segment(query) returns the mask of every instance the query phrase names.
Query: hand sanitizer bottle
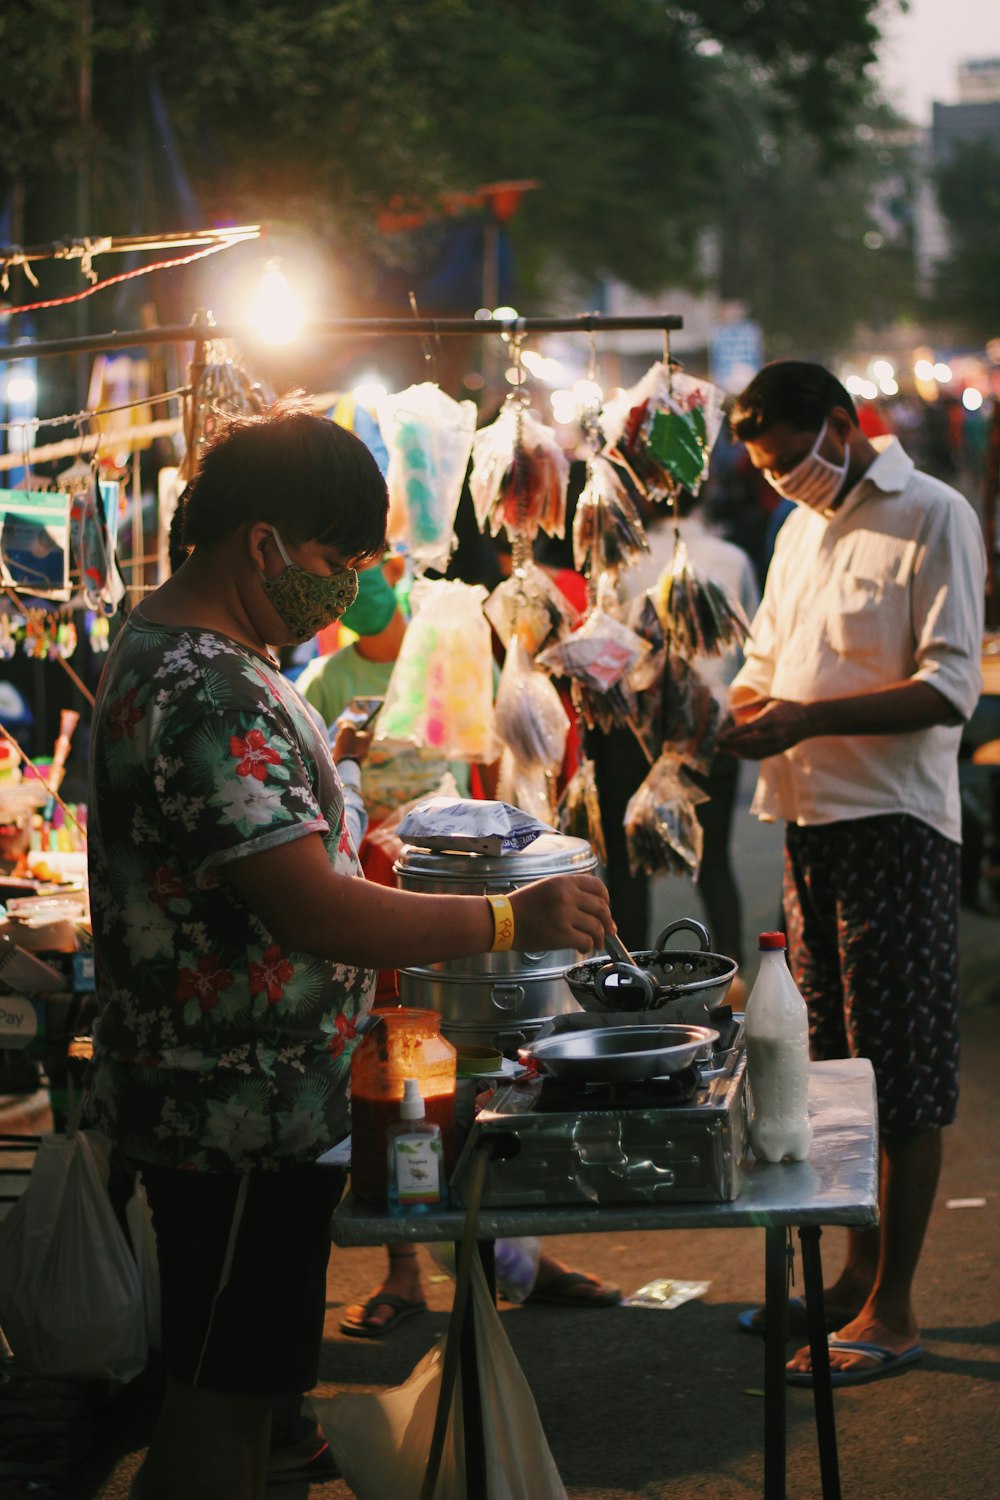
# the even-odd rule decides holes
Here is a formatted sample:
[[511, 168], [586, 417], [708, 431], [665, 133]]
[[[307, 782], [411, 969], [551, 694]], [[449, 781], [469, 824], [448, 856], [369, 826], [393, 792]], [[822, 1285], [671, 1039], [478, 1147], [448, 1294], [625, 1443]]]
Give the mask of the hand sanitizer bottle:
[[408, 1078], [404, 1080], [404, 1095], [400, 1107], [400, 1120], [387, 1130], [388, 1209], [392, 1213], [424, 1213], [449, 1205], [444, 1171], [443, 1148], [440, 1126], [426, 1120], [424, 1103], [418, 1079]]
[[798, 1161], [807, 1158], [813, 1137], [807, 1109], [809, 1061], [808, 1015], [805, 1003], [787, 966], [785, 955], [786, 941], [783, 933], [763, 933], [759, 935], [760, 968], [745, 1008], [748, 1080], [753, 1104], [749, 1124], [750, 1141], [756, 1158], [769, 1162]]

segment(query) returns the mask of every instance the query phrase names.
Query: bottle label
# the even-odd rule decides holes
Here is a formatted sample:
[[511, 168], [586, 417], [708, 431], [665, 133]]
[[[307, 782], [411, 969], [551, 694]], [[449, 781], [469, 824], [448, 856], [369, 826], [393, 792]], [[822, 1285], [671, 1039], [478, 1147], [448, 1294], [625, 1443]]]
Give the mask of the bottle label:
[[430, 1138], [424, 1135], [404, 1135], [396, 1138], [394, 1143], [396, 1184], [400, 1205], [433, 1204], [440, 1202], [440, 1162], [442, 1151], [441, 1138]]

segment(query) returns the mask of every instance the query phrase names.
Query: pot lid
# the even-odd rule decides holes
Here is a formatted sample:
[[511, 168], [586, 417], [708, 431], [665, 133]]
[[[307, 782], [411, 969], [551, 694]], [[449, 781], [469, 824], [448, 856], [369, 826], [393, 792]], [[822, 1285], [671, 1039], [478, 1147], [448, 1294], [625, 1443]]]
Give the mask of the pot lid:
[[555, 874], [588, 873], [597, 867], [597, 858], [589, 842], [581, 838], [553, 833], [541, 835], [523, 849], [494, 855], [430, 851], [406, 844], [394, 866], [396, 874], [432, 877], [436, 880], [452, 880], [457, 884], [478, 884], [484, 882], [514, 882], [521, 884]]

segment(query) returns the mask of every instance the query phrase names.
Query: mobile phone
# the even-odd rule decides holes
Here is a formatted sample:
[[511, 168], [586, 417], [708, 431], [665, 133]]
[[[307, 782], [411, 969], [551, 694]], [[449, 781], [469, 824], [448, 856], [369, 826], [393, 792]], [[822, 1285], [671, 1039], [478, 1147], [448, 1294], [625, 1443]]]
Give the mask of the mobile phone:
[[359, 730], [367, 729], [378, 715], [384, 703], [384, 699], [380, 697], [368, 696], [356, 696], [351, 699], [341, 716]]

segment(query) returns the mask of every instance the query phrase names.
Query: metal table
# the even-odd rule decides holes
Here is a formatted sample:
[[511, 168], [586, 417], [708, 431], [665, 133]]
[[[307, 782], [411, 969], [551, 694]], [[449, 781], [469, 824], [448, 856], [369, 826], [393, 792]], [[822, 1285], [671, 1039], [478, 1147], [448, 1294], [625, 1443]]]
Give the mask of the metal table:
[[[788, 1229], [796, 1227], [801, 1241], [804, 1285], [814, 1380], [815, 1419], [824, 1500], [840, 1500], [840, 1483], [823, 1300], [820, 1236], [822, 1225], [867, 1229], [878, 1223], [878, 1141], [874, 1075], [868, 1060], [848, 1060], [811, 1064], [808, 1107], [815, 1135], [807, 1162], [772, 1164], [749, 1161], [740, 1197], [724, 1204], [669, 1202], [657, 1205], [561, 1206], [548, 1209], [481, 1209], [477, 1234], [489, 1265], [494, 1241], [500, 1237], [617, 1232], [639, 1230], [763, 1228], [765, 1234], [765, 1303], [764, 1500], [784, 1500], [786, 1460], [785, 1376], [787, 1320]], [[347, 1196], [333, 1217], [333, 1241], [345, 1247], [461, 1239], [465, 1215], [457, 1210], [406, 1218], [375, 1212]], [[474, 1322], [470, 1306], [462, 1331], [463, 1379], [467, 1416], [476, 1414]], [[466, 1439], [467, 1463], [482, 1465], [482, 1430]], [[485, 1494], [484, 1468], [469, 1474], [469, 1494]]]

